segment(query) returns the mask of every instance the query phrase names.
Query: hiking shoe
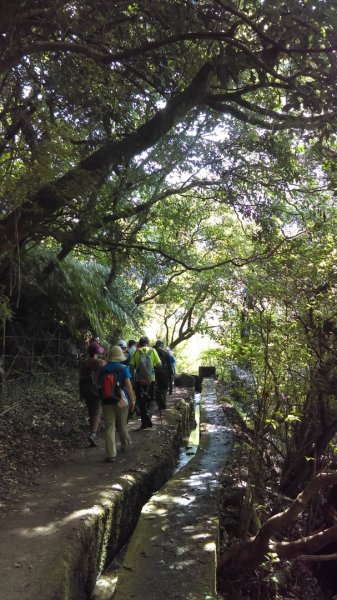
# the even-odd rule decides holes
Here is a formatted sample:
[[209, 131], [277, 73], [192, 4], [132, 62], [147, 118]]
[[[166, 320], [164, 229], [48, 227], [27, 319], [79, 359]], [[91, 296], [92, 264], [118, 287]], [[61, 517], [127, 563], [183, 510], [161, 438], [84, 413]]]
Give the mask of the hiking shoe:
[[91, 447], [96, 447], [98, 446], [97, 441], [97, 435], [94, 433], [90, 433], [89, 437], [88, 438], [89, 442]]
[[111, 463], [115, 462], [116, 458], [114, 457], [106, 457], [104, 460], [104, 462]]

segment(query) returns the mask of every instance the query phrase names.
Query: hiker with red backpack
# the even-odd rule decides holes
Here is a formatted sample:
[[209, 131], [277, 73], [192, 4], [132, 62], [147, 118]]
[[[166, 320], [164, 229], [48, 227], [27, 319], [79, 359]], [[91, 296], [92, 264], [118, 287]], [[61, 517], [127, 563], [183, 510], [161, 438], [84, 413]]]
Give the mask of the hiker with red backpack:
[[130, 362], [130, 366], [134, 368], [135, 388], [136, 397], [141, 419], [141, 429], [146, 429], [152, 427], [152, 409], [155, 398], [155, 367], [161, 364], [157, 351], [153, 348], [149, 347], [149, 340], [146, 336], [142, 336], [139, 341], [138, 348], [134, 353]]
[[105, 430], [105, 436], [106, 462], [114, 462], [117, 454], [116, 443], [116, 425], [118, 432], [122, 451], [125, 451], [131, 442], [127, 429], [127, 425], [129, 409], [133, 412], [135, 405], [135, 399], [131, 381], [131, 376], [129, 368], [123, 363], [126, 357], [120, 346], [111, 346], [107, 355], [107, 361], [101, 372], [99, 383]]
[[89, 357], [80, 364], [79, 385], [80, 397], [85, 401], [88, 412], [90, 429], [89, 436], [89, 443], [91, 447], [97, 447], [97, 433], [101, 416], [101, 403], [98, 385], [98, 381], [101, 370], [105, 364], [105, 360], [100, 359], [99, 356], [105, 354], [105, 350], [100, 344], [98, 338], [91, 338], [88, 348]]

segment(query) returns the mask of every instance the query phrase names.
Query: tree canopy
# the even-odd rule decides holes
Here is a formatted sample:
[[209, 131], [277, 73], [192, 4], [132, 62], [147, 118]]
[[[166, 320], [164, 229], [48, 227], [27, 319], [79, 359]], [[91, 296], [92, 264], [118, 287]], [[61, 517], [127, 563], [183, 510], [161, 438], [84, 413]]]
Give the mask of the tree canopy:
[[[284, 185], [287, 170], [292, 180], [296, 167], [287, 156], [294, 130], [314, 147], [324, 145], [326, 139], [333, 136], [336, 119], [336, 7], [329, 1], [263, 2], [228, 3], [220, 0], [211, 3], [191, 0], [166, 2], [48, 1], [4, 2], [1, 11], [2, 33], [0, 68], [2, 140], [1, 145], [1, 267], [4, 275], [18, 268], [19, 260], [35, 245], [54, 239], [55, 260], [61, 260], [76, 248], [88, 255], [98, 249], [108, 254], [129, 251], [136, 240], [142, 239], [143, 224], [151, 218], [154, 207], [174, 194], [192, 190], [200, 195], [209, 190], [223, 202], [243, 208], [241, 194], [254, 198], [255, 205], [266, 187]], [[149, 250], [161, 249], [154, 243]]]

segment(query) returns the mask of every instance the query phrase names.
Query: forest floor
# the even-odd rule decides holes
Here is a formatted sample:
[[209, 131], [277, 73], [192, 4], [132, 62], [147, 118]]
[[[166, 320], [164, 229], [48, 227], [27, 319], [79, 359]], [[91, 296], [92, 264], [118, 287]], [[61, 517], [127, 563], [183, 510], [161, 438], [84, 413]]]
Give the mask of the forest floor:
[[79, 448], [88, 446], [87, 439], [86, 406], [78, 399], [77, 372], [67, 372], [62, 374], [58, 382], [47, 378], [28, 385], [21, 381], [9, 385], [7, 393], [0, 405], [0, 514], [21, 500], [23, 494], [32, 489], [38, 482], [41, 471], [57, 465], [67, 453]]
[[[38, 487], [41, 476], [61, 463], [75, 450], [88, 448], [88, 432], [86, 408], [78, 397], [77, 386], [77, 372], [64, 372], [58, 382], [46, 378], [26, 387], [19, 383], [11, 386], [6, 400], [2, 399], [0, 406], [0, 517], [4, 518], [7, 512], [19, 509], [24, 498]], [[325, 600], [334, 598], [332, 594], [323, 593], [312, 571], [303, 565], [285, 561], [272, 564], [268, 561], [235, 591], [236, 597], [242, 600]], [[226, 415], [233, 427], [236, 439], [231, 458], [226, 467], [226, 483], [230, 479], [234, 488], [247, 471], [249, 445], [246, 426], [240, 416], [230, 403], [226, 402], [226, 387], [219, 384], [218, 393], [223, 402]], [[220, 513], [221, 531], [225, 533], [229, 520], [228, 508], [224, 508]], [[222, 550], [228, 542], [235, 541], [235, 535], [221, 534]], [[277, 490], [271, 490], [266, 509], [273, 511], [272, 499]]]

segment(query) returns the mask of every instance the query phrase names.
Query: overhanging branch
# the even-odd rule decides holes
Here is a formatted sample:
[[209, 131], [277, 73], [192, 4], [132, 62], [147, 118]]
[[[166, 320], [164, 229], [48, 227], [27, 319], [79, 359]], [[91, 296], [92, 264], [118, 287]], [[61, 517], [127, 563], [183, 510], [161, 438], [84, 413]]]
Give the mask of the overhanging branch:
[[181, 259], [157, 247], [155, 247], [145, 243], [135, 243], [135, 244], [119, 242], [112, 242], [102, 241], [101, 243], [106, 247], [110, 249], [119, 247], [145, 251], [157, 254], [173, 262], [182, 266], [187, 270], [197, 272], [209, 271], [230, 264], [237, 267], [241, 267], [250, 263], [265, 259], [275, 254], [282, 246], [303, 234], [301, 231], [300, 233], [292, 237], [288, 237], [283, 239], [273, 247], [263, 252], [254, 254], [247, 257], [239, 257], [227, 259], [208, 265], [192, 265]]

